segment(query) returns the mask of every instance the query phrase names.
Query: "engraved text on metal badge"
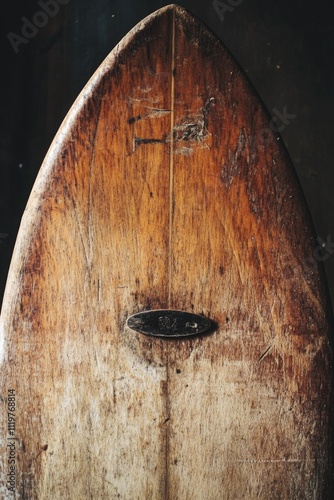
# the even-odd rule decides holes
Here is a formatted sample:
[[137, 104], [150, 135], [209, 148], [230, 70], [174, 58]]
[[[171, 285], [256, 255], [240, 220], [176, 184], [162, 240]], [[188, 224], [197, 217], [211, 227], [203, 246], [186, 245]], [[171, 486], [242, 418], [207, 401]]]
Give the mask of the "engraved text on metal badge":
[[128, 327], [138, 332], [148, 335], [160, 337], [168, 337], [172, 338], [196, 335], [206, 332], [211, 328], [211, 322], [208, 318], [195, 314], [181, 311], [169, 310], [153, 310], [151, 311], [146, 311], [132, 315], [128, 318], [127, 323]]

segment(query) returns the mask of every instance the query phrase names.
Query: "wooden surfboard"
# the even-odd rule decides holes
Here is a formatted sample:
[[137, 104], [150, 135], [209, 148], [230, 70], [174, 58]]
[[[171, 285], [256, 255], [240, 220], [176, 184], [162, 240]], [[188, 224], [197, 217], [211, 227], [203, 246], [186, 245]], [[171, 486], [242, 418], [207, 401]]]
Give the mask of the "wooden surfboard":
[[108, 57], [79, 96], [60, 129], [41, 168], [22, 221], [5, 292], [0, 325], [1, 399], [1, 497], [28, 499], [207, 499], [327, 499], [331, 486], [332, 360], [329, 303], [322, 273], [313, 255], [315, 244], [310, 218], [287, 154], [255, 92], [225, 48], [197, 19], [173, 4], [154, 13], [136, 26]]

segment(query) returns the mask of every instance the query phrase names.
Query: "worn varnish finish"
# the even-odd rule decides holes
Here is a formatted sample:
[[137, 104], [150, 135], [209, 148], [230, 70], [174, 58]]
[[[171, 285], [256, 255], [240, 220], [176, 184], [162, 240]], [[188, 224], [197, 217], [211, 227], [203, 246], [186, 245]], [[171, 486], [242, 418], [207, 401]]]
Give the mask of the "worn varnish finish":
[[[17, 497], [31, 499], [96, 498], [151, 499], [328, 499], [331, 476], [331, 356], [327, 297], [321, 275], [312, 262], [313, 234], [300, 191], [281, 141], [269, 128], [269, 118], [248, 82], [218, 40], [184, 10], [170, 5], [144, 20], [114, 50], [82, 92], [60, 130], [41, 169], [23, 219], [6, 290], [1, 319], [1, 496], [11, 498], [6, 488], [7, 458], [7, 390], [16, 389]], [[218, 325], [213, 333], [195, 338], [162, 340], [137, 333], [126, 326], [127, 316], [148, 309], [176, 309], [204, 315]]]

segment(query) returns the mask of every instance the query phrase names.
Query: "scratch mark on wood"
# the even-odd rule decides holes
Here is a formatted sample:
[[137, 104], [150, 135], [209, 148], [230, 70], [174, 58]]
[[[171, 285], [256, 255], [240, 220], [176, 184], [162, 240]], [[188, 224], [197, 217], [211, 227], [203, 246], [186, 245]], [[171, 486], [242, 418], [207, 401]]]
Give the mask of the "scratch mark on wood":
[[102, 280], [98, 279], [98, 302], [100, 305], [101, 301], [101, 281]]
[[77, 226], [78, 227], [81, 241], [87, 266], [87, 269], [90, 270], [90, 263], [89, 259], [88, 250], [86, 247], [83, 233], [79, 218], [78, 212], [77, 209], [76, 204], [73, 198], [69, 193], [67, 186], [65, 186], [65, 190], [70, 197], [71, 199], [74, 211], [75, 219]]
[[134, 153], [138, 146], [145, 144], [156, 144], [160, 143], [161, 144], [165, 144], [166, 142], [166, 138], [161, 139], [155, 138], [142, 138], [134, 137], [133, 142], [133, 151]]
[[159, 108], [149, 107], [148, 106], [145, 108], [150, 109], [155, 113], [153, 113], [147, 116], [158, 116], [162, 114], [170, 113], [174, 110], [170, 109]]
[[179, 154], [185, 156], [190, 156], [194, 154], [194, 150], [193, 148], [181, 147], [182, 148], [177, 148], [174, 153], [177, 154]]
[[209, 134], [208, 129], [208, 117], [210, 110], [216, 100], [212, 97], [211, 97], [200, 110], [200, 112], [196, 115], [189, 116], [180, 123], [174, 126], [173, 131], [173, 137], [175, 141], [203, 142], [207, 138]]
[[[214, 105], [215, 99], [211, 96], [200, 110], [198, 114], [185, 118], [179, 123], [175, 125], [174, 118], [170, 134], [160, 139], [156, 138], [148, 138], [134, 137], [133, 142], [133, 152], [135, 152], [138, 146], [146, 144], [169, 143], [173, 143], [172, 154], [179, 154], [189, 156], [194, 153], [193, 147], [180, 147], [174, 150], [174, 146], [176, 143], [187, 142], [192, 144], [199, 143], [203, 143], [209, 135], [208, 128], [208, 117], [211, 107]], [[138, 121], [148, 118], [160, 116], [170, 112], [173, 116], [173, 109], [163, 109], [151, 108], [154, 113], [141, 114], [129, 119], [128, 122], [131, 125]], [[172, 77], [174, 78], [174, 72]]]
[[[138, 98], [134, 98], [130, 97], [128, 100], [129, 103], [138, 103], [149, 102], [153, 104], [158, 104], [159, 102], [159, 98], [157, 97], [153, 97], [145, 96], [147, 97]], [[144, 106], [142, 107], [146, 107], [148, 106]]]
[[308, 463], [312, 463], [325, 462], [325, 460], [323, 459], [316, 459], [318, 458], [312, 459], [286, 459], [282, 458], [284, 459], [239, 459], [235, 461], [238, 463]]
[[136, 122], [149, 118], [158, 118], [165, 115], [170, 113], [172, 111], [168, 109], [163, 109], [147, 107], [147, 109], [150, 109], [151, 111], [150, 113], [142, 114], [132, 117], [128, 119], [128, 123], [131, 125], [135, 123]]
[[238, 174], [240, 170], [241, 159], [244, 154], [245, 156], [246, 141], [246, 137], [245, 133], [242, 128], [239, 133], [239, 136], [236, 144], [232, 144], [231, 140], [231, 149], [228, 150], [227, 161], [222, 165], [221, 174], [221, 178], [226, 188], [228, 189], [231, 187], [233, 180]]
[[260, 363], [268, 353], [272, 347], [272, 345], [269, 345], [267, 349], [262, 353], [257, 362], [258, 363]]
[[141, 120], [143, 117], [143, 115], [138, 115], [134, 117], [133, 117], [129, 119], [128, 118], [128, 123], [131, 125], [136, 122]]
[[88, 212], [87, 229], [87, 233], [89, 242], [89, 246], [90, 256], [92, 255], [92, 249], [91, 226], [91, 217], [92, 195], [92, 186], [93, 170], [95, 161], [95, 148], [97, 140], [98, 125], [100, 121], [101, 109], [102, 107], [100, 102], [95, 124], [95, 128], [92, 143], [92, 153], [91, 158], [89, 164], [89, 181], [88, 204]]

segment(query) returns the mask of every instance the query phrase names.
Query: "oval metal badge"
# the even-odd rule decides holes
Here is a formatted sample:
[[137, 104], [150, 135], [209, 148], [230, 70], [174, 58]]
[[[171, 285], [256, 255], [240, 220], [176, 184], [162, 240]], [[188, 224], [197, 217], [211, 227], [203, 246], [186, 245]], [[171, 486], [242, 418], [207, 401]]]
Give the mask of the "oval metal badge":
[[207, 318], [191, 313], [173, 310], [152, 310], [138, 313], [129, 317], [127, 321], [127, 326], [133, 330], [148, 335], [159, 337], [167, 337], [171, 338], [189, 336], [201, 334], [206, 332], [211, 328], [212, 322]]

